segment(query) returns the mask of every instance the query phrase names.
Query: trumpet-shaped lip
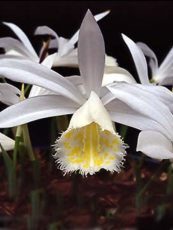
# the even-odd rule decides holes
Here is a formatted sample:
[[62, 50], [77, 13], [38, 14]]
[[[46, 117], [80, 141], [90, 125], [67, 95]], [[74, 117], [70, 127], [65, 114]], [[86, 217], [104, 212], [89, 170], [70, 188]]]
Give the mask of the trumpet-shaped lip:
[[56, 162], [60, 165], [60, 168], [65, 172], [73, 172], [78, 170], [82, 175], [93, 174], [103, 168], [109, 171], [115, 171], [119, 172], [124, 158], [125, 152], [125, 146], [123, 142], [117, 133], [116, 133], [109, 115], [102, 102], [99, 98], [96, 93], [92, 91], [88, 100], [74, 113], [72, 117], [68, 128], [62, 135], [60, 139], [56, 141], [55, 146], [56, 155], [55, 153]]
[[101, 169], [104, 169], [109, 171], [114, 172], [114, 171], [119, 172], [123, 164], [125, 153], [125, 146], [122, 141], [118, 134], [113, 134], [107, 130], [103, 130], [97, 123], [93, 122], [83, 127], [69, 130], [63, 133], [59, 140], [57, 140], [54, 147], [56, 152], [54, 156], [58, 165], [59, 165], [60, 169], [64, 171], [64, 174], [79, 171], [79, 173], [85, 176], [89, 174], [92, 175], [97, 172]]

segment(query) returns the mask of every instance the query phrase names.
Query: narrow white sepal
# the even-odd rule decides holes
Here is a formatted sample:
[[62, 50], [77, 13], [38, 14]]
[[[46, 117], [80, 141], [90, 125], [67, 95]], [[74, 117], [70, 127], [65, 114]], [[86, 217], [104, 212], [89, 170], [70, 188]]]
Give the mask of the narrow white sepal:
[[72, 114], [77, 110], [78, 106], [78, 104], [77, 104], [70, 99], [67, 98], [59, 95], [41, 95], [43, 96], [31, 97], [29, 98], [24, 100], [1, 111], [0, 116], [0, 128], [5, 128], [12, 127], [28, 123], [29, 122], [40, 119], [50, 117], [64, 115], [68, 114]]
[[34, 55], [36, 59], [37, 57], [37, 55], [31, 43], [26, 35], [18, 26], [13, 23], [11, 23], [3, 22], [3, 24], [9, 27], [17, 36], [21, 41], [28, 51], [29, 50], [33, 55], [33, 57]]
[[136, 69], [138, 73], [139, 78], [142, 84], [149, 84], [148, 74], [147, 63], [144, 55], [141, 49], [129, 38], [126, 35], [122, 34], [122, 37], [129, 49], [133, 58], [134, 64], [135, 62]]
[[84, 82], [84, 86], [86, 90], [87, 96], [89, 96], [91, 91], [95, 91], [100, 97], [100, 93], [105, 64], [105, 50], [103, 37], [99, 27], [94, 18], [91, 12], [88, 10], [84, 18], [80, 28], [78, 47], [78, 58], [81, 76], [83, 77]]
[[[110, 13], [109, 9], [108, 11], [103, 12], [98, 14], [94, 16], [95, 20], [98, 21], [100, 20]], [[79, 29], [71, 38], [69, 41], [71, 44], [76, 45], [74, 44], [78, 41], [79, 33]]]
[[137, 45], [140, 47], [146, 57], [147, 56], [149, 59], [149, 65], [151, 69], [152, 75], [152, 77], [155, 75], [158, 70], [158, 62], [157, 58], [155, 54], [146, 44], [141, 42], [137, 42]]

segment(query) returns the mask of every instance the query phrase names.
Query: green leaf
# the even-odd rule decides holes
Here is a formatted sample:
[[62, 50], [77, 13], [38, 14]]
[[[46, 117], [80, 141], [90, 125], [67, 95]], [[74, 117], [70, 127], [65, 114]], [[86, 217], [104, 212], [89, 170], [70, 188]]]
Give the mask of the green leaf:
[[6, 169], [8, 180], [8, 187], [9, 195], [11, 198], [15, 198], [15, 197], [17, 193], [17, 188], [16, 184], [17, 186], [16, 175], [16, 168], [13, 164], [13, 160], [9, 157], [8, 153], [4, 150], [1, 144], [0, 145], [2, 152], [2, 154], [4, 161]]

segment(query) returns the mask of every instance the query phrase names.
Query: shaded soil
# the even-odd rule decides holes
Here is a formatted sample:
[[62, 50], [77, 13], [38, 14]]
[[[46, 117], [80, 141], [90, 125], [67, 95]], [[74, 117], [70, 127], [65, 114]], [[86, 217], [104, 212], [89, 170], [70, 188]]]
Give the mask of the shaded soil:
[[[32, 163], [26, 158], [18, 163], [17, 172], [17, 194], [14, 198], [9, 198], [8, 191], [8, 182], [3, 161], [0, 164], [0, 175], [1, 180], [0, 191], [0, 227], [7, 227], [7, 229], [23, 230], [30, 229], [46, 229], [50, 230], [59, 229], [82, 229], [98, 229], [112, 230], [117, 229], [165, 229], [173, 229], [173, 199], [172, 192], [167, 191], [168, 178], [165, 165], [159, 170], [160, 164], [144, 162], [140, 171], [135, 169], [138, 161], [128, 157], [123, 170], [120, 174], [115, 173], [111, 174], [105, 171], [101, 171], [93, 176], [83, 177], [77, 174], [67, 175], [63, 176], [62, 172], [58, 170], [48, 153], [36, 150], [38, 162]], [[151, 183], [137, 200], [137, 195], [148, 182], [154, 174], [156, 174]]]

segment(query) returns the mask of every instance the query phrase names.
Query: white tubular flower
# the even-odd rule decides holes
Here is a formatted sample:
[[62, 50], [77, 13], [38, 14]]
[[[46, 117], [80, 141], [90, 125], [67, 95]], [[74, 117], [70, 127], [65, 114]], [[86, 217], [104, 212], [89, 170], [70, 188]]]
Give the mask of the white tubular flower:
[[[0, 74], [14, 81], [37, 85], [46, 88], [54, 93], [51, 95], [45, 95], [32, 97], [7, 108], [0, 113], [0, 128], [15, 126], [43, 118], [68, 114], [73, 114], [68, 128], [55, 143], [55, 155], [56, 161], [60, 166], [64, 173], [78, 171], [84, 175], [93, 174], [103, 168], [112, 172], [115, 171], [119, 172], [125, 156], [125, 145], [116, 131], [113, 125], [112, 121], [127, 125], [142, 130], [155, 130], [162, 133], [173, 140], [173, 135], [171, 131], [173, 128], [173, 117], [169, 109], [153, 94], [149, 91], [145, 85], [141, 89], [137, 83], [132, 84], [119, 82], [106, 86], [102, 86], [105, 63], [104, 64], [105, 56], [104, 41], [100, 30], [95, 20], [90, 11], [88, 11], [81, 25], [79, 36], [78, 50], [79, 64], [81, 76], [63, 77], [57, 73], [43, 66], [28, 60], [11, 60], [3, 58], [0, 62]], [[162, 157], [164, 160], [164, 153]]]

